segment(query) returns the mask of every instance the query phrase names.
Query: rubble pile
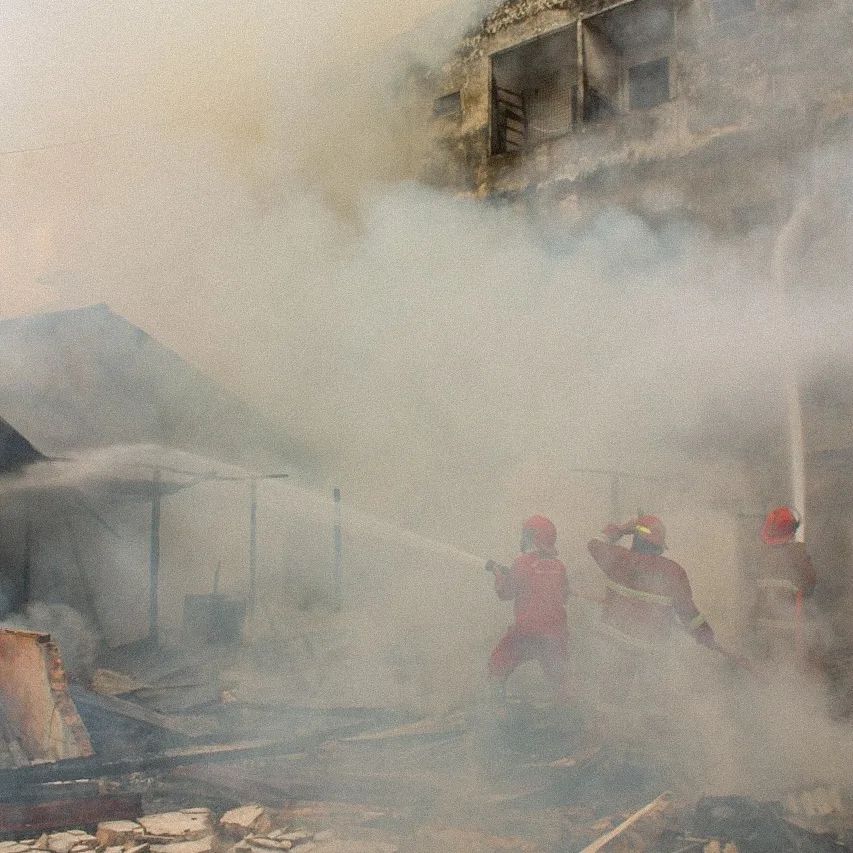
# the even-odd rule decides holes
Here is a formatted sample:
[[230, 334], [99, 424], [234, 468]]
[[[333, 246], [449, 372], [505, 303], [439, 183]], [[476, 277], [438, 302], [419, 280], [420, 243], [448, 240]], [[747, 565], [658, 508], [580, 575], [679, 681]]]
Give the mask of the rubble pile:
[[208, 808], [191, 808], [143, 816], [135, 820], [117, 820], [100, 822], [94, 834], [78, 829], [43, 834], [37, 838], [0, 842], [0, 853], [272, 853], [292, 850], [296, 853], [397, 853], [397, 848], [387, 843], [340, 838], [330, 829], [313, 829], [288, 822], [274, 812], [259, 805], [249, 804], [227, 811], [217, 822]]

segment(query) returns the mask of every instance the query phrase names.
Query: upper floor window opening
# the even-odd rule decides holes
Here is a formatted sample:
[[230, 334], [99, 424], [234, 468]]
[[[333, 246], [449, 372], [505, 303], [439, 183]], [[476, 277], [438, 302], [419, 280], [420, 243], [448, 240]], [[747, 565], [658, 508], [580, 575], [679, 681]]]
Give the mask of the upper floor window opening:
[[632, 110], [653, 108], [671, 98], [671, 55], [674, 45], [674, 15], [671, 0], [635, 0], [583, 20], [584, 82], [584, 121], [592, 122]]
[[443, 116], [456, 115], [462, 112], [461, 91], [455, 91], [436, 98], [433, 103], [433, 114], [436, 116]]
[[491, 154], [497, 154], [518, 151], [569, 132], [577, 120], [578, 90], [577, 38], [575, 26], [571, 26], [495, 54], [491, 59]]
[[628, 68], [628, 98], [630, 109], [650, 109], [670, 99], [670, 91], [669, 78], [670, 74], [668, 57], [661, 58], [637, 64]]

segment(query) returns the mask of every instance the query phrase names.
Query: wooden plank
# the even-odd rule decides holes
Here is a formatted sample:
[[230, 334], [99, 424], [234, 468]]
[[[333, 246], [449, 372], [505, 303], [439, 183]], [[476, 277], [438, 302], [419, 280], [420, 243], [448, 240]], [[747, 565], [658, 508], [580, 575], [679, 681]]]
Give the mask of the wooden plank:
[[20, 804], [35, 804], [62, 800], [66, 801], [96, 798], [101, 793], [97, 780], [73, 780], [68, 781], [31, 785], [21, 785], [14, 793], [9, 802]]
[[361, 732], [352, 736], [341, 738], [341, 742], [356, 743], [383, 741], [391, 739], [410, 738], [418, 738], [460, 733], [464, 732], [464, 720], [461, 714], [456, 714], [440, 719], [426, 718], [402, 725], [375, 731]]
[[136, 819], [143, 811], [141, 795], [128, 795], [98, 796], [93, 798], [77, 799], [64, 799], [35, 803], [0, 803], [0, 837], [15, 838], [34, 836], [46, 831], [61, 829], [71, 826], [81, 828], [92, 828], [102, 821], [109, 820]]
[[[211, 744], [166, 750], [156, 754], [132, 756], [107, 760], [95, 757], [32, 765], [12, 770], [0, 768], [0, 797], [16, 792], [22, 785], [50, 782], [120, 776], [128, 773], [167, 769], [185, 765], [271, 756], [319, 749], [327, 738], [327, 733], [321, 735], [310, 735], [288, 741], [276, 740], [256, 740], [225, 744]], [[346, 727], [342, 733], [351, 734], [353, 727]]]
[[407, 773], [337, 771], [331, 775], [316, 766], [300, 770], [298, 761], [287, 767], [282, 761], [272, 770], [266, 762], [256, 766], [251, 763], [189, 766], [174, 770], [171, 777], [193, 781], [195, 787], [202, 785], [211, 790], [224, 793], [246, 802], [254, 801], [271, 804], [285, 802], [324, 800], [330, 802], [370, 804], [377, 807], [405, 808], [415, 802], [427, 812], [441, 799], [442, 789], [435, 779]]
[[132, 772], [168, 768], [208, 761], [228, 760], [252, 756], [279, 754], [293, 749], [292, 744], [271, 740], [258, 740], [227, 744], [208, 745], [179, 749], [174, 749], [151, 755], [136, 756], [106, 761], [97, 757], [36, 764], [12, 770], [0, 769], [0, 798], [16, 791], [21, 785], [123, 775]]
[[576, 45], [577, 67], [577, 121], [582, 124], [584, 120], [586, 89], [586, 80], [584, 34], [584, 24], [582, 18], [576, 22]]
[[668, 808], [671, 802], [670, 793], [664, 793], [652, 802], [633, 814], [619, 825], [583, 849], [580, 853], [598, 853], [606, 848], [609, 843], [620, 836], [646, 817], [652, 814], [662, 812]]
[[173, 716], [165, 715], [147, 708], [136, 703], [113, 696], [92, 693], [86, 696], [86, 701], [112, 713], [142, 722], [166, 730], [190, 737], [210, 736], [215, 730], [216, 724], [211, 720], [203, 717]]
[[[168, 769], [184, 765], [237, 760], [253, 757], [265, 757], [316, 750], [331, 738], [341, 738], [364, 731], [365, 720], [357, 719], [315, 732], [288, 739], [261, 739], [230, 743], [204, 744], [172, 749], [152, 754], [132, 754], [110, 758], [96, 756], [28, 766], [16, 769], [0, 769], [0, 798], [19, 789], [22, 785], [117, 776], [133, 772]], [[371, 709], [341, 709], [342, 712], [369, 713]], [[384, 715], [389, 709], [380, 709]]]

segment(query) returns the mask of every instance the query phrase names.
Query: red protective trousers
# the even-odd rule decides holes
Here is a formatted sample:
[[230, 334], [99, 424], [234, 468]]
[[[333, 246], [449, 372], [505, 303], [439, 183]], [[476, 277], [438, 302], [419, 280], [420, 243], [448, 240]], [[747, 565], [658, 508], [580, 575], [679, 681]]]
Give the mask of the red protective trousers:
[[560, 639], [556, 637], [518, 634], [514, 628], [510, 628], [492, 652], [489, 661], [489, 676], [504, 682], [514, 670], [523, 663], [531, 661], [539, 662], [547, 679], [556, 687], [562, 689], [568, 660], [568, 647], [567, 638]]

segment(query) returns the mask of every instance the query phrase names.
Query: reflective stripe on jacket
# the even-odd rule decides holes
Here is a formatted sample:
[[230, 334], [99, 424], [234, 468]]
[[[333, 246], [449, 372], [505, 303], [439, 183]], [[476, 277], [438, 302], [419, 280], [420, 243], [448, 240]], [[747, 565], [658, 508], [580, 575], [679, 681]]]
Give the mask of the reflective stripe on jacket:
[[811, 595], [816, 583], [816, 576], [809, 556], [805, 549], [804, 543], [792, 541], [778, 545], [762, 545], [758, 558], [754, 614], [756, 618], [775, 619], [793, 619], [798, 595], [805, 597]]
[[628, 636], [647, 642], [662, 642], [669, 637], [673, 621], [677, 618], [702, 644], [711, 645], [714, 641], [713, 632], [693, 601], [691, 587], [684, 569], [673, 561], [656, 554], [640, 553], [600, 539], [592, 539], [588, 545], [588, 550], [606, 576], [605, 583], [606, 591], [602, 614], [603, 621]]

